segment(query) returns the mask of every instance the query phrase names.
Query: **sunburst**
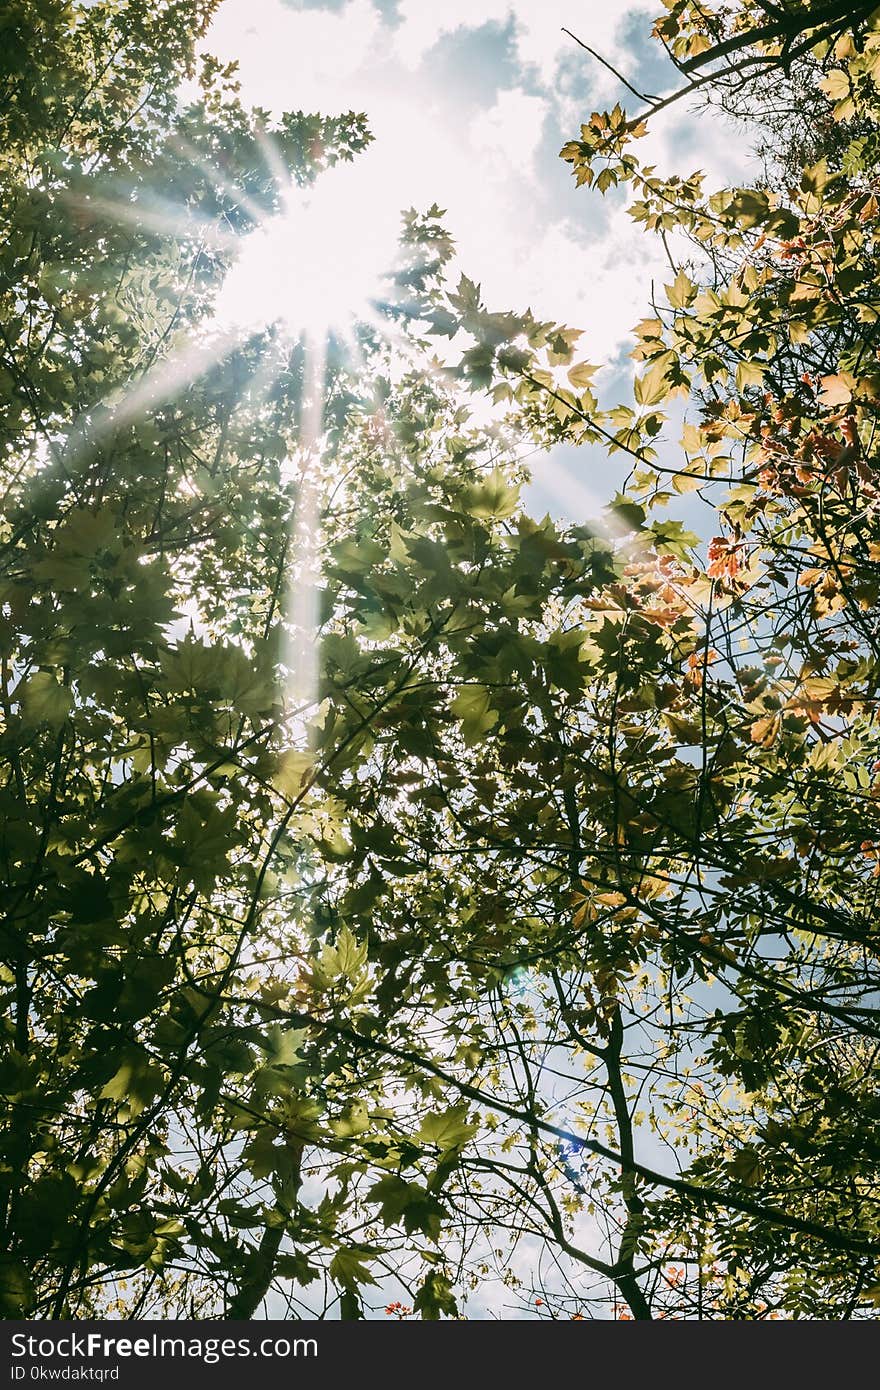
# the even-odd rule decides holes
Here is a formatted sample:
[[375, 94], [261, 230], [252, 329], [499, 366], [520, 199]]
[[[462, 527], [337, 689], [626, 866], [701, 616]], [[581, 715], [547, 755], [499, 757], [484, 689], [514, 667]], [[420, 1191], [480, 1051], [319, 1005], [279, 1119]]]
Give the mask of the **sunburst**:
[[[376, 321], [376, 307], [383, 297], [383, 282], [394, 258], [399, 232], [399, 211], [376, 196], [368, 171], [354, 163], [335, 165], [305, 190], [289, 180], [281, 188], [280, 211], [261, 221], [244, 238], [218, 296], [215, 317], [219, 328], [234, 327], [247, 332], [278, 324], [292, 335], [305, 337], [312, 344], [323, 344], [330, 333], [347, 336], [354, 321]], [[275, 166], [276, 178], [284, 178], [284, 170]]]
[[[270, 330], [276, 357], [278, 340], [301, 341], [305, 350], [304, 395], [297, 451], [286, 464], [301, 479], [290, 545], [285, 626], [290, 638], [283, 662], [294, 734], [304, 738], [303, 712], [317, 702], [317, 602], [324, 439], [323, 428], [328, 338], [332, 337], [355, 351], [355, 325], [390, 326], [381, 311], [399, 246], [400, 212], [389, 200], [377, 197], [368, 166], [343, 161], [327, 169], [308, 187], [297, 183], [267, 135], [259, 143], [277, 191], [277, 209], [267, 214], [192, 149], [183, 151], [246, 214], [251, 228], [241, 234], [160, 200], [141, 198], [135, 201], [94, 196], [78, 200], [79, 211], [93, 218], [112, 219], [193, 242], [222, 255], [228, 264], [214, 302], [213, 314], [186, 335], [176, 348], [130, 384], [122, 395], [75, 426], [68, 448], [74, 452], [168, 403], [243, 343]], [[266, 390], [273, 370], [268, 353], [257, 374]]]

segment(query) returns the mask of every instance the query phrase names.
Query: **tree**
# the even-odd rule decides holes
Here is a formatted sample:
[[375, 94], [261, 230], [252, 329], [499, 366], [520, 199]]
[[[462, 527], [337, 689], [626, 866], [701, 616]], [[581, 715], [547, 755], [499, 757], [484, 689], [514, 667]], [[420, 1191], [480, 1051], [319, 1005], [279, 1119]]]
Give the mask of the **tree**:
[[[865, 1259], [842, 1267], [801, 1241], [787, 1252], [777, 1230], [730, 1220], [725, 1239], [731, 1267], [723, 1304], [737, 1317], [775, 1306], [800, 1316], [850, 1316], [877, 1272], [870, 1173], [876, 1158], [876, 1130], [870, 1123], [876, 1036], [875, 957], [871, 947], [875, 609], [872, 438], [877, 395], [869, 378], [876, 268], [873, 144], [877, 95], [871, 74], [877, 31], [871, 25], [816, 48], [820, 84], [844, 130], [828, 154], [783, 191], [733, 190], [702, 201], [699, 178], [659, 180], [623, 151], [632, 123], [605, 171], [636, 186], [633, 215], [660, 232], [682, 227], [707, 251], [715, 278], [702, 288], [681, 268], [667, 291], [669, 310], [641, 324], [636, 357], [647, 365], [635, 388], [642, 419], [626, 411], [614, 443], [633, 452], [633, 499], [664, 503], [670, 496], [648, 441], [658, 430], [649, 410], [679, 390], [691, 391], [700, 407], [699, 423], [686, 425], [682, 446], [687, 465], [671, 479], [673, 491], [705, 486], [721, 522], [695, 593], [704, 627], [689, 734], [699, 749], [693, 852], [682, 859], [693, 886], [688, 911], [705, 929], [703, 945], [737, 954], [737, 931], [745, 954], [729, 961], [744, 1006], [698, 1029], [713, 1040], [709, 1056], [748, 1091], [749, 1119], [715, 1113], [719, 1139], [693, 1166], [701, 1181], [729, 1176], [794, 1210], [794, 1193], [832, 1226], [863, 1226]], [[594, 119], [563, 153], [586, 183], [608, 153], [607, 134], [628, 124], [616, 113]], [[705, 1235], [691, 1204], [691, 1240]], [[714, 477], [734, 486], [720, 496]], [[818, 1146], [805, 1137], [828, 1134]]]
[[[222, 1076], [294, 1059], [287, 1039], [225, 1030], [208, 982], [230, 978], [252, 940], [269, 838], [277, 827], [280, 699], [276, 682], [281, 586], [297, 479], [283, 477], [283, 459], [302, 404], [302, 352], [290, 352], [268, 397], [247, 386], [272, 344], [246, 343], [166, 401], [155, 368], [208, 310], [224, 265], [210, 228], [244, 229], [248, 199], [269, 208], [279, 194], [258, 143], [260, 120], [246, 115], [209, 64], [202, 103], [179, 113], [175, 90], [215, 7], [189, 4], [16, 7], [4, 17], [10, 65], [5, 136], [3, 654], [4, 1058], [4, 1308], [46, 1314], [107, 1308], [116, 1279], [140, 1271], [124, 1308], [148, 1307], [154, 1285], [175, 1308], [174, 1257], [193, 1233], [193, 1258], [211, 1260], [221, 1286], [242, 1282], [246, 1251], [222, 1264], [223, 1235], [202, 1225], [205, 1203], [223, 1198], [231, 1120], [215, 1098]], [[273, 137], [301, 178], [363, 146], [363, 120], [291, 116]], [[177, 607], [193, 595], [212, 632], [208, 640], [168, 634]], [[199, 210], [189, 226], [179, 218], [187, 206]]]
[[[447, 279], [451, 248], [438, 209], [408, 215], [384, 332], [360, 330], [360, 366], [331, 343], [321, 453], [320, 690], [290, 690], [291, 612], [284, 598], [310, 488], [315, 395], [304, 346], [266, 329], [209, 356], [212, 306], [234, 243], [280, 196], [265, 140], [303, 183], [368, 140], [363, 117], [269, 116], [241, 109], [231, 75], [205, 64], [202, 101], [179, 110], [174, 94], [211, 7], [187, 4], [23, 7], [13, 17], [21, 61], [6, 148], [5, 526], [3, 534], [4, 976], [9, 1021], [2, 1055], [5, 1315], [254, 1315], [271, 1295], [300, 1312], [358, 1318], [385, 1304], [399, 1315], [457, 1317], [494, 1273], [523, 1317], [860, 1317], [877, 1286], [876, 949], [876, 527], [873, 457], [876, 199], [870, 153], [845, 148], [855, 181], [820, 161], [781, 195], [754, 187], [703, 197], [700, 180], [642, 170], [629, 148], [644, 122], [600, 112], [563, 152], [581, 183], [630, 184], [633, 214], [651, 231], [690, 233], [707, 257], [675, 268], [667, 306], [639, 325], [635, 403], [601, 410], [572, 329], [485, 307], [478, 284]], [[614, 532], [529, 519], [520, 502], [522, 444], [597, 440], [633, 458], [632, 484], [609, 507]], [[835, 64], [821, 79], [841, 121], [875, 122], [871, 20], [848, 33], [835, 11]], [[658, 509], [686, 490], [701, 490], [718, 517], [710, 548]], [[657, 456], [667, 398], [687, 392], [693, 406], [674, 468]], [[431, 358], [440, 337], [469, 342], [454, 366]], [[472, 401], [490, 391], [497, 423], [476, 425]], [[682, 35], [699, 31], [697, 7], [675, 8]]]
[[766, 101], [766, 77], [772, 77], [771, 91], [820, 45], [829, 45], [853, 32], [862, 35], [870, 25], [874, 7], [870, 3], [854, 4], [841, 0], [831, 0], [827, 3], [742, 3], [736, 6], [710, 6], [690, 0], [663, 0], [667, 14], [658, 18], [651, 31], [686, 82], [664, 97], [646, 96], [631, 85], [608, 61], [569, 30], [563, 30], [614, 75], [646, 107], [632, 123], [632, 129], [669, 106], [697, 92], [735, 102], [762, 86]]

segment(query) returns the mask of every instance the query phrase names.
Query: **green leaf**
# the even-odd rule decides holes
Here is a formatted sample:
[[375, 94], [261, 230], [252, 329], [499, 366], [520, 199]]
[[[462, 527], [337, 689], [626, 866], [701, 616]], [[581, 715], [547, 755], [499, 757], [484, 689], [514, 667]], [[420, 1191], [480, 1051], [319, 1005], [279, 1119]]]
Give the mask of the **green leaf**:
[[374, 1252], [368, 1247], [357, 1246], [338, 1249], [329, 1266], [329, 1274], [336, 1284], [352, 1292], [356, 1291], [358, 1287], [366, 1285], [375, 1285], [376, 1281], [367, 1267], [367, 1263], [373, 1256]]
[[761, 1180], [763, 1173], [763, 1167], [759, 1156], [753, 1149], [742, 1149], [728, 1165], [730, 1173], [738, 1180], [749, 1186], [756, 1186]]
[[418, 1137], [422, 1143], [436, 1146], [444, 1151], [460, 1148], [476, 1133], [478, 1126], [467, 1121], [468, 1107], [466, 1103], [451, 1108], [445, 1111], [426, 1115], [421, 1122]]
[[145, 1055], [133, 1054], [122, 1060], [116, 1071], [99, 1092], [100, 1098], [127, 1104], [132, 1114], [138, 1113], [154, 1099], [164, 1084], [164, 1075], [160, 1067], [150, 1062]]
[[439, 1320], [444, 1314], [452, 1319], [458, 1316], [458, 1306], [449, 1281], [440, 1271], [433, 1271], [428, 1274], [416, 1293], [413, 1305], [415, 1312], [420, 1313], [424, 1320]]
[[720, 205], [728, 217], [735, 220], [740, 227], [748, 229], [765, 221], [770, 211], [770, 200], [767, 193], [760, 189], [741, 188], [725, 195], [724, 193], [712, 197], [710, 205], [715, 207]]
[[299, 1052], [309, 1033], [304, 1029], [284, 1029], [277, 1022], [266, 1031], [263, 1044], [269, 1064], [273, 1066], [294, 1066], [301, 1060]]
[[440, 1202], [418, 1183], [408, 1182], [394, 1173], [379, 1180], [368, 1192], [368, 1199], [380, 1203], [380, 1215], [385, 1225], [394, 1225], [401, 1221], [408, 1234], [420, 1229], [431, 1239], [435, 1241], [439, 1238], [442, 1220], [448, 1214]]
[[515, 512], [519, 503], [519, 487], [510, 485], [500, 469], [496, 467], [485, 479], [464, 489], [463, 494], [463, 503], [466, 509], [472, 516], [500, 520], [510, 516]]
[[628, 530], [637, 531], [643, 527], [646, 519], [646, 512], [644, 507], [624, 494], [618, 492], [605, 509]]
[[498, 712], [490, 708], [490, 696], [488, 690], [481, 685], [471, 684], [460, 688], [457, 694], [450, 704], [450, 710], [457, 719], [461, 721], [463, 738], [467, 744], [472, 745], [480, 741], [497, 722], [499, 717]]
[[700, 544], [700, 536], [689, 530], [677, 519], [663, 522], [654, 522], [647, 529], [653, 538], [654, 546], [658, 552], [670, 554], [686, 561], [690, 559], [690, 549]]
[[350, 1138], [366, 1132], [370, 1127], [370, 1120], [368, 1108], [365, 1101], [359, 1099], [351, 1102], [347, 1107], [343, 1115], [338, 1119], [330, 1122], [330, 1128], [337, 1138]]
[[346, 979], [353, 982], [358, 978], [367, 960], [369, 947], [366, 942], [359, 944], [348, 926], [344, 925], [337, 934], [335, 943], [324, 945], [314, 970], [327, 985], [342, 979]]
[[23, 1264], [9, 1255], [0, 1255], [0, 1315], [5, 1321], [25, 1317], [33, 1310], [35, 1299], [35, 1291], [30, 1275]]
[[50, 672], [40, 670], [30, 677], [19, 690], [19, 696], [25, 721], [30, 724], [47, 723], [55, 727], [60, 726], [68, 716], [73, 700], [71, 691], [60, 684]]

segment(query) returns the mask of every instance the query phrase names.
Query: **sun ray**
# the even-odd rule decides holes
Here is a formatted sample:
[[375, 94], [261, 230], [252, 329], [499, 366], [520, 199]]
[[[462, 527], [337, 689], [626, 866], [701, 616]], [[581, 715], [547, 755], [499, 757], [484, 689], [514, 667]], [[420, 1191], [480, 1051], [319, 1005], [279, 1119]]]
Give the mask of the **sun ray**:
[[150, 411], [172, 400], [224, 357], [237, 342], [237, 336], [232, 332], [216, 334], [206, 340], [198, 341], [191, 337], [179, 348], [147, 371], [137, 383], [116, 400], [83, 417], [74, 427], [65, 443], [64, 462], [68, 467], [89, 449], [98, 445], [115, 430], [142, 418]]
[[[287, 639], [284, 664], [287, 674], [287, 700], [294, 709], [313, 709], [318, 699], [319, 673], [318, 663], [320, 548], [320, 502], [323, 479], [321, 473], [323, 446], [322, 437], [326, 376], [326, 340], [307, 342], [301, 433], [295, 463], [299, 470], [299, 487], [292, 531], [291, 559], [285, 598], [285, 611]], [[305, 724], [294, 732], [300, 740], [307, 731]]]
[[260, 364], [241, 390], [259, 400], [279, 373], [281, 344], [301, 341], [304, 365], [298, 444], [283, 465], [298, 483], [291, 529], [283, 607], [284, 647], [281, 660], [291, 735], [297, 743], [308, 743], [309, 720], [319, 697], [318, 660], [321, 514], [327, 482], [324, 413], [327, 390], [328, 342], [332, 336], [345, 342], [350, 363], [363, 365], [363, 352], [353, 328], [360, 322], [377, 334], [395, 330], [380, 308], [388, 296], [385, 284], [398, 255], [400, 213], [391, 206], [378, 207], [369, 184], [369, 173], [347, 162], [330, 167], [311, 186], [298, 186], [269, 135], [259, 136], [259, 147], [279, 195], [279, 210], [267, 213], [182, 138], [174, 144], [254, 225], [246, 231], [226, 231], [221, 216], [212, 221], [187, 208], [178, 208], [157, 196], [135, 201], [98, 194], [78, 196], [74, 201], [79, 216], [117, 221], [180, 240], [196, 237], [230, 259], [215, 299], [214, 313], [163, 359], [151, 367], [123, 394], [84, 416], [69, 434], [64, 451], [65, 467], [118, 429], [148, 416], [182, 394], [240, 344], [265, 334]]
[[174, 148], [186, 158], [205, 175], [214, 188], [232, 199], [237, 207], [241, 208], [256, 226], [266, 218], [266, 210], [262, 208], [239, 187], [219, 171], [191, 142], [177, 133], [171, 139]]
[[79, 216], [125, 224], [179, 240], [197, 239], [216, 249], [232, 252], [238, 239], [234, 234], [222, 231], [214, 220], [197, 216], [191, 210], [178, 207], [163, 200], [150, 198], [151, 205], [141, 200], [135, 201], [109, 198], [91, 194], [71, 194], [65, 200]]
[[264, 129], [258, 129], [256, 133], [257, 142], [265, 161], [268, 170], [274, 180], [280, 196], [293, 182], [290, 171], [280, 154], [271, 134]]

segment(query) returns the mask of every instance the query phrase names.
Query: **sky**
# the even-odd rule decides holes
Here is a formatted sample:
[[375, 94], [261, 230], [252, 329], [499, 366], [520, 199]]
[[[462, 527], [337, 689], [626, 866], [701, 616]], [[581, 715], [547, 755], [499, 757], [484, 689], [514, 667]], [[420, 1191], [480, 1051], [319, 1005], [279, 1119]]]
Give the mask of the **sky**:
[[[225, 62], [236, 60], [243, 102], [273, 111], [365, 111], [376, 141], [362, 156], [361, 187], [386, 208], [425, 210], [435, 202], [446, 210], [444, 222], [456, 241], [458, 267], [479, 284], [489, 309], [524, 311], [583, 330], [580, 354], [606, 368], [596, 381], [606, 399], [629, 399], [631, 329], [649, 310], [653, 287], [671, 279], [660, 241], [632, 223], [623, 193], [604, 198], [593, 190], [579, 189], [557, 152], [593, 110], [620, 100], [632, 110], [634, 100], [614, 77], [563, 32], [563, 25], [599, 52], [640, 89], [662, 94], [675, 86], [675, 72], [649, 34], [660, 0], [329, 0], [223, 0], [203, 47]], [[710, 189], [746, 179], [755, 168], [746, 137], [718, 116], [690, 111], [684, 102], [659, 118], [638, 151], [662, 172], [704, 170]], [[533, 462], [533, 483], [526, 500], [532, 509], [579, 521], [595, 514], [621, 484], [627, 468], [596, 450], [564, 447]], [[676, 511], [693, 526], [698, 500], [690, 497]]]

